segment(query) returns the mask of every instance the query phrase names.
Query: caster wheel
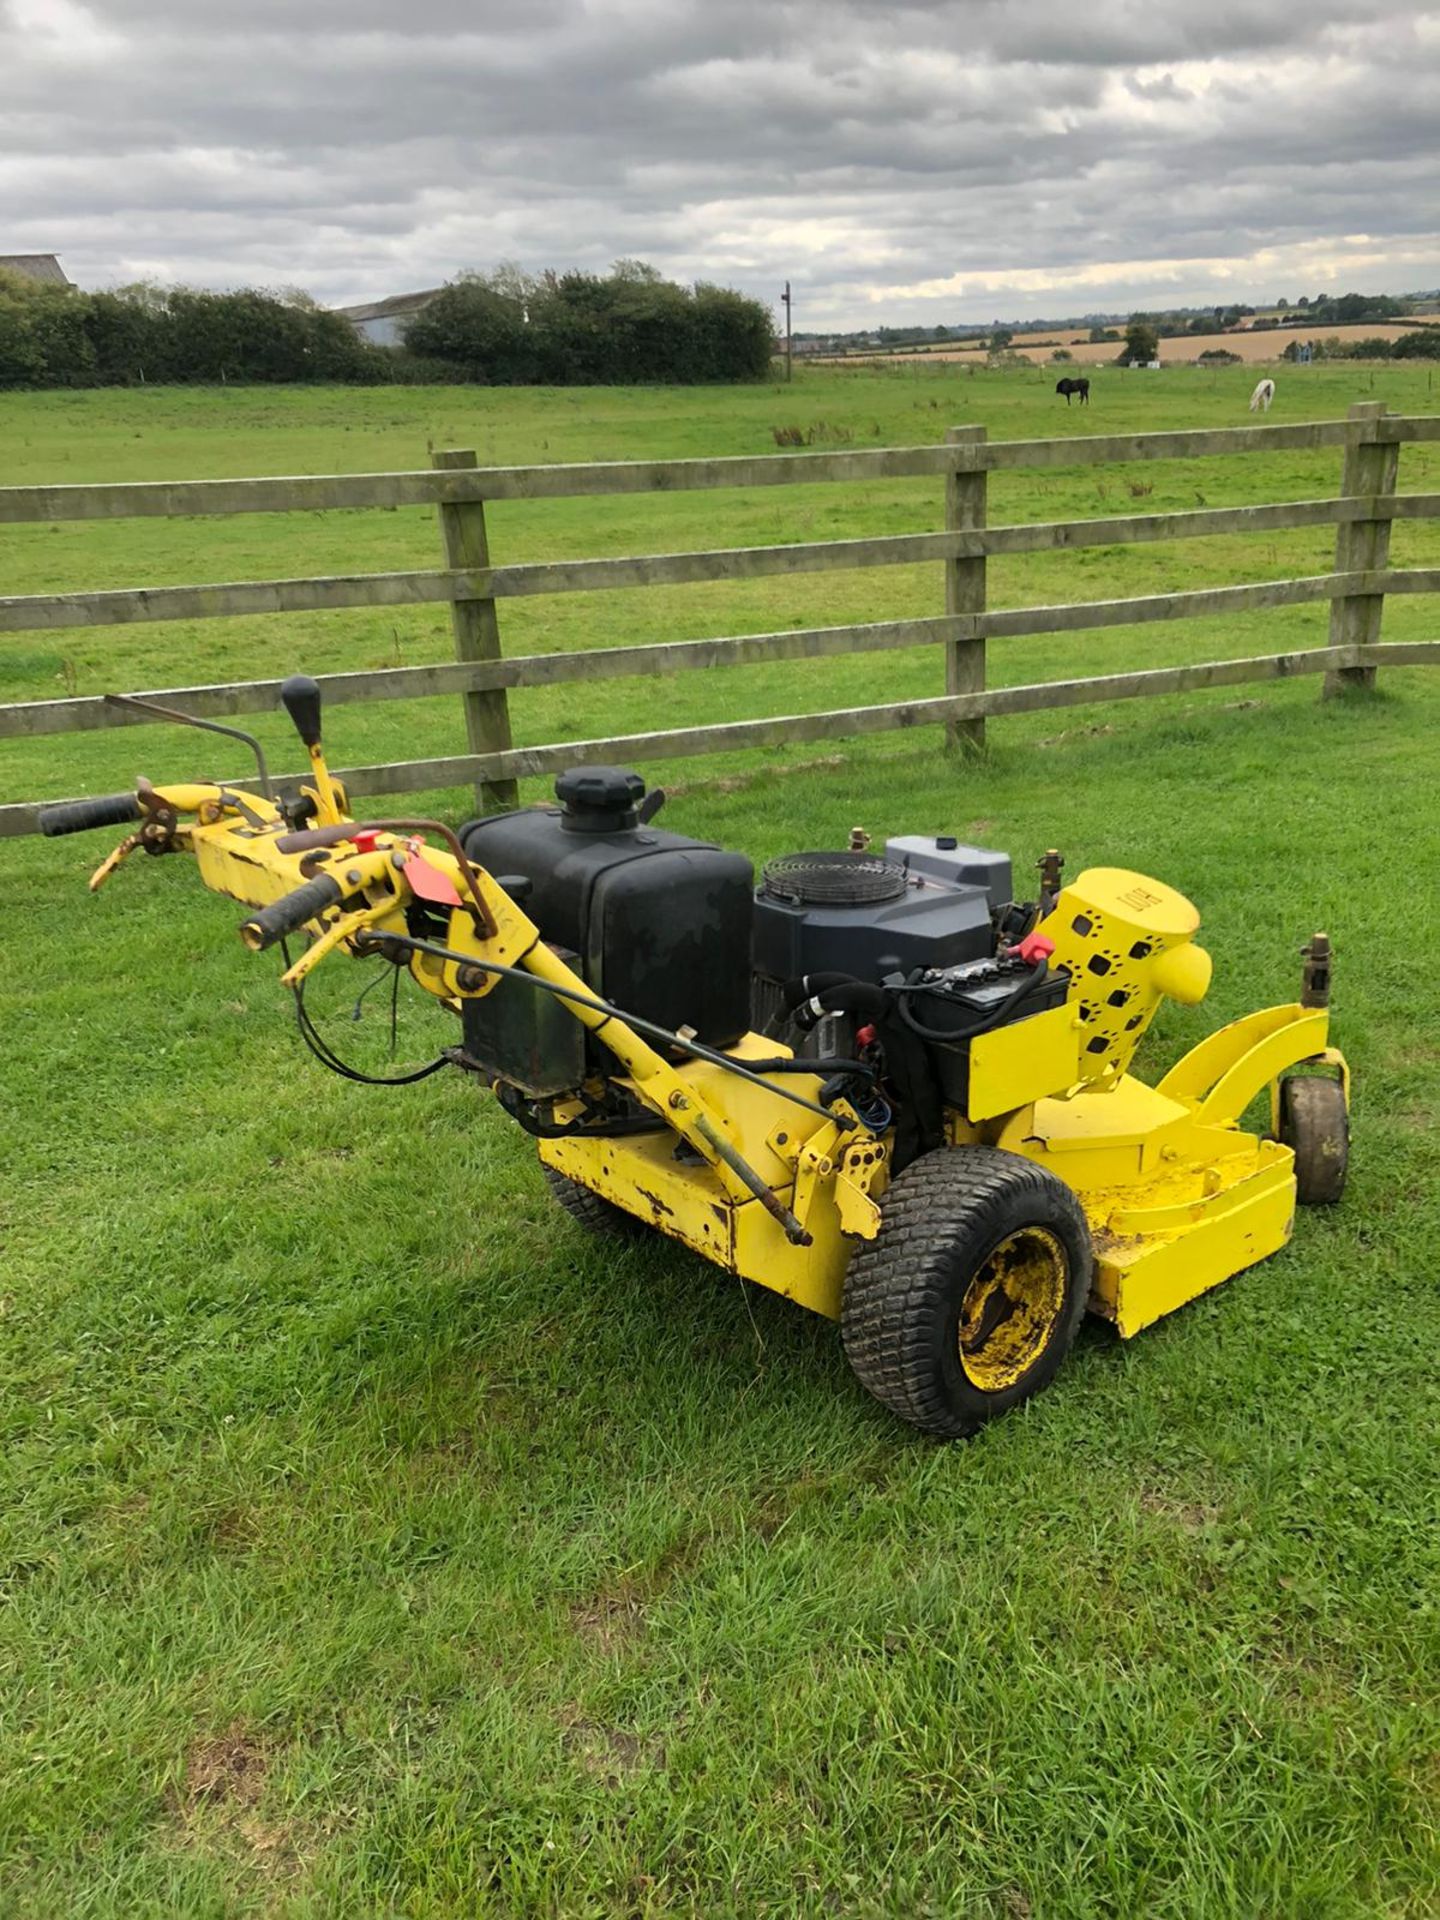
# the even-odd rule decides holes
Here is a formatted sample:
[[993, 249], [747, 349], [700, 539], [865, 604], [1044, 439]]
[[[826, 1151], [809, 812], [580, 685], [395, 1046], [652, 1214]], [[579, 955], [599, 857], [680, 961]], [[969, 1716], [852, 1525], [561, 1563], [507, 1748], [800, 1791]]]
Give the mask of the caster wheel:
[[1305, 1205], [1329, 1205], [1339, 1201], [1345, 1189], [1348, 1168], [1349, 1122], [1343, 1089], [1337, 1081], [1311, 1076], [1285, 1078], [1280, 1086], [1278, 1139], [1294, 1151], [1298, 1203]]

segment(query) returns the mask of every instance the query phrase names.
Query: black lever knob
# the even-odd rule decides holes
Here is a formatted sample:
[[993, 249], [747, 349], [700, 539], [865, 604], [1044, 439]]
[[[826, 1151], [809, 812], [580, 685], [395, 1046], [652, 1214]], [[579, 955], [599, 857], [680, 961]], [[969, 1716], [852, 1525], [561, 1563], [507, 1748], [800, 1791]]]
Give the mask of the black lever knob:
[[286, 679], [280, 688], [280, 697], [303, 743], [310, 749], [320, 744], [321, 737], [321, 691], [316, 681], [309, 676], [296, 674]]

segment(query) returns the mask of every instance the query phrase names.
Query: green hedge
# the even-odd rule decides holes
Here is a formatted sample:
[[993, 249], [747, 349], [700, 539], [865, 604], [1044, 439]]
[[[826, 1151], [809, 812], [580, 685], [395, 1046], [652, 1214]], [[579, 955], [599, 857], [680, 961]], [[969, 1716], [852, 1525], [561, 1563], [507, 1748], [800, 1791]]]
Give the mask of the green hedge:
[[359, 339], [349, 321], [299, 294], [278, 295], [251, 289], [225, 293], [145, 287], [89, 294], [0, 273], [0, 388], [70, 388], [151, 383], [426, 383], [555, 384], [709, 383], [767, 378], [773, 345], [770, 315], [760, 303], [711, 285], [682, 288], [637, 263], [621, 262], [610, 275], [466, 276], [451, 284], [412, 322], [403, 348], [382, 348]]

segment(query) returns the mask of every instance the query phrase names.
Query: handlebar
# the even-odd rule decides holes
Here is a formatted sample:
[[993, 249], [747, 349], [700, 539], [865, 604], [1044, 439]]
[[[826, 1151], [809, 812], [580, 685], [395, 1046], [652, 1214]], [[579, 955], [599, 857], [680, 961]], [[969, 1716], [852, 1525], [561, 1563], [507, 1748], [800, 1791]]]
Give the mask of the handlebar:
[[41, 808], [38, 815], [38, 822], [42, 835], [54, 837], [101, 828], [134, 823], [143, 817], [139, 801], [133, 792], [129, 792], [58, 804]]
[[242, 940], [253, 951], [263, 951], [288, 935], [299, 931], [304, 925], [341, 901], [343, 894], [341, 886], [329, 875], [321, 874], [254, 913], [240, 928]]

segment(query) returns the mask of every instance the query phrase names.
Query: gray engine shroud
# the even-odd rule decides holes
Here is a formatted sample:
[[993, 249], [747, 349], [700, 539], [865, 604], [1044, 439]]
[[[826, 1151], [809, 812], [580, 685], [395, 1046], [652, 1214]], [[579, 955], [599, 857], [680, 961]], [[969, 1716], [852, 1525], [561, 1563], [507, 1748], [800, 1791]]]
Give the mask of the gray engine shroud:
[[780, 984], [802, 974], [841, 973], [878, 983], [888, 973], [923, 967], [948, 967], [989, 956], [993, 949], [992, 911], [1013, 899], [1011, 861], [1004, 853], [959, 844], [953, 837], [911, 835], [886, 841], [884, 859], [905, 872], [905, 888], [891, 899], [846, 904], [794, 903], [761, 887], [756, 896], [753, 947], [755, 1022], [762, 1031], [778, 1012]]

